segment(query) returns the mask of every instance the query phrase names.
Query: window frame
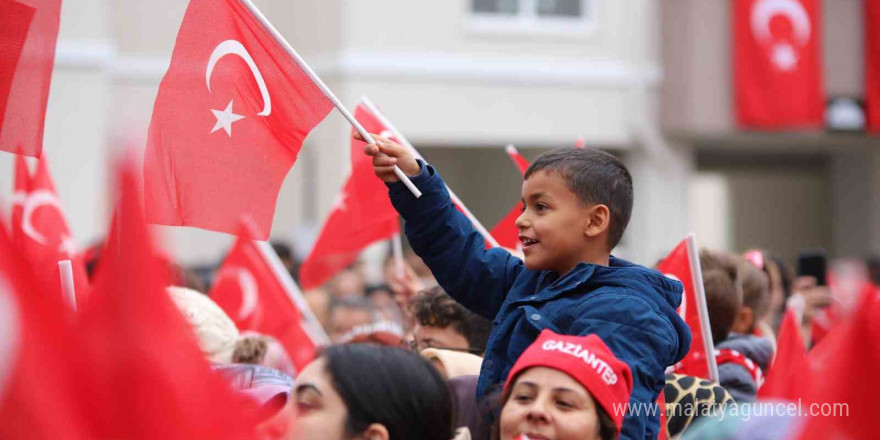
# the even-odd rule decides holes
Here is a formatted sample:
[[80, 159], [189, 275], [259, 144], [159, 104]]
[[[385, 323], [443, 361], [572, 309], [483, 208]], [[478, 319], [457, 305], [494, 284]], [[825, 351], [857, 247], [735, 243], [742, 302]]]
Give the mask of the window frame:
[[517, 0], [519, 7], [518, 12], [512, 14], [488, 12], [478, 12], [473, 10], [473, 0], [468, 0], [467, 5], [467, 12], [468, 18], [467, 27], [469, 32], [479, 35], [499, 35], [504, 36], [517, 35], [573, 37], [584, 37], [592, 35], [596, 30], [596, 17], [599, 0], [580, 0], [582, 15], [577, 18], [538, 15], [537, 6], [537, 0]]

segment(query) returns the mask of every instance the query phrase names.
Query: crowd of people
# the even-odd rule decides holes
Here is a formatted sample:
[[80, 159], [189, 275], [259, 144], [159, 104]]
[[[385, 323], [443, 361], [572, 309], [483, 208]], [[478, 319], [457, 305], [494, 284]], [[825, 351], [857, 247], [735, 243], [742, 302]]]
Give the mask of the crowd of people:
[[[331, 340], [307, 367], [298, 372], [283, 346], [271, 336], [240, 329], [208, 296], [212, 271], [199, 274], [176, 267], [176, 281], [188, 287], [169, 287], [169, 293], [192, 327], [205, 356], [236, 390], [262, 405], [260, 432], [265, 438], [308, 439], [627, 439], [686, 437], [690, 431], [705, 437], [727, 404], [755, 402], [776, 355], [776, 334], [788, 309], [796, 312], [805, 347], [815, 346], [828, 333], [832, 310], [839, 322], [848, 311], [835, 307], [833, 290], [809, 276], [797, 276], [787, 263], [765, 251], [752, 251], [742, 255], [702, 248], [699, 257], [718, 372], [717, 383], [676, 370], [691, 346], [692, 333], [676, 310], [682, 299], [682, 285], [659, 272], [610, 256], [625, 230], [633, 204], [631, 178], [625, 167], [612, 155], [589, 149], [559, 149], [538, 157], [526, 173], [523, 186], [523, 213], [517, 221], [523, 250], [490, 249], [450, 201], [437, 169], [414, 159], [394, 142], [381, 139], [367, 147], [377, 175], [388, 183], [391, 200], [404, 218], [410, 245], [402, 273], [389, 255], [383, 283], [369, 284], [358, 263], [337, 274], [322, 287], [305, 292], [305, 300]], [[418, 201], [401, 188], [389, 169], [398, 164], [425, 193]], [[274, 243], [274, 248], [295, 279], [298, 266], [287, 244]], [[662, 413], [632, 410], [635, 405], [654, 406], [661, 389], [666, 403]], [[727, 433], [716, 438], [735, 438], [735, 431], [725, 427]], [[789, 438], [794, 428], [773, 438]]]
[[[800, 343], [810, 350], [844, 326], [858, 304], [866, 308], [876, 298], [877, 262], [845, 260], [831, 266], [828, 284], [812, 276], [797, 275], [786, 262], [766, 251], [753, 250], [741, 255], [714, 249], [700, 249], [699, 258], [710, 335], [717, 367], [717, 381], [691, 372], [681, 363], [692, 348], [693, 332], [678, 309], [684, 293], [682, 283], [657, 271], [610, 255], [624, 233], [633, 207], [632, 177], [622, 163], [612, 155], [593, 149], [557, 149], [539, 156], [524, 174], [522, 215], [516, 220], [522, 249], [487, 248], [482, 236], [453, 205], [438, 170], [394, 142], [380, 137], [364, 151], [372, 157], [375, 174], [387, 183], [392, 203], [403, 218], [409, 245], [402, 265], [389, 254], [381, 283], [369, 283], [360, 263], [343, 270], [322, 286], [303, 293], [306, 305], [330, 339], [308, 364], [299, 368], [285, 345], [273, 336], [240, 327], [209, 297], [217, 268], [194, 271], [165, 261], [175, 285], [166, 290], [190, 327], [206, 360], [234, 391], [257, 404], [258, 432], [263, 439], [519, 439], [559, 439], [738, 438], [752, 426], [745, 419], [738, 427], [720, 422], [729, 407], [762, 401], [762, 386], [773, 370], [778, 332], [789, 315], [795, 316]], [[770, 438], [792, 438], [805, 420], [782, 417]], [[299, 264], [286, 244], [272, 243], [280, 261], [295, 280]], [[424, 193], [415, 199], [391, 171], [397, 164]], [[85, 253], [88, 275], [93, 278], [105, 252], [97, 245]], [[870, 285], [866, 299], [854, 298]]]

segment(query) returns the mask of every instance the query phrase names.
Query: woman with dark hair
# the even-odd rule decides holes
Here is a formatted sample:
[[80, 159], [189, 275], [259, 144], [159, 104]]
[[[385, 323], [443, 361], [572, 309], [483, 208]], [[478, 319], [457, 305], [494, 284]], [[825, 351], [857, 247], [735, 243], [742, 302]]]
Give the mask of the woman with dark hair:
[[511, 440], [516, 438], [566, 440], [615, 440], [619, 437], [627, 403], [632, 391], [632, 375], [628, 365], [617, 359], [597, 335], [579, 336], [560, 335], [545, 329], [524, 352], [511, 369], [504, 386], [503, 401], [497, 432], [500, 440]]
[[348, 439], [391, 440], [419, 439], [434, 440], [450, 440], [453, 436], [453, 416], [451, 394], [444, 379], [429, 362], [417, 354], [404, 349], [360, 344], [330, 346], [298, 375], [294, 389], [299, 415], [297, 419], [299, 440], [344, 440]]

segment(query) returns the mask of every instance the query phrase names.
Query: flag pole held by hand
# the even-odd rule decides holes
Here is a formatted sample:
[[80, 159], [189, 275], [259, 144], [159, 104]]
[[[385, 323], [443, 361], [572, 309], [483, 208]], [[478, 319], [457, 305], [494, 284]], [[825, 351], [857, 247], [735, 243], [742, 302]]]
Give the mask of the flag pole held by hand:
[[64, 299], [71, 307], [74, 312], [77, 310], [77, 307], [75, 294], [74, 281], [72, 269], [72, 264], [70, 260], [60, 260], [58, 264], [59, 269], [62, 294]]
[[[361, 101], [372, 114], [386, 127], [390, 130], [397, 139], [403, 145], [418, 159], [424, 160], [420, 154], [414, 147], [391, 123], [388, 119], [366, 96], [362, 96]], [[500, 247], [499, 243], [469, 210], [447, 184], [446, 188], [453, 202], [459, 207], [463, 213], [471, 222], [474, 227], [492, 247]]]
[[[353, 115], [341, 102], [302, 58], [284, 38], [255, 5], [249, 0], [239, 0], [253, 15], [303, 70], [306, 74], [318, 87], [333, 104], [336, 108], [354, 127], [367, 143], [372, 143], [372, 138], [360, 123], [355, 119]], [[404, 184], [416, 198], [421, 197], [421, 192], [398, 166], [394, 165], [394, 173]]]

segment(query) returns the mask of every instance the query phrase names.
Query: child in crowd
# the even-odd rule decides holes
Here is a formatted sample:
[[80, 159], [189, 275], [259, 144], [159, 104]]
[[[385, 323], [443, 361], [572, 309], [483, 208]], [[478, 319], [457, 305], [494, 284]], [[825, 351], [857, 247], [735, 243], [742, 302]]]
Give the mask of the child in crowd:
[[522, 434], [530, 438], [551, 438], [559, 440], [614, 440], [619, 437], [626, 405], [633, 387], [633, 379], [628, 365], [617, 359], [599, 337], [591, 335], [585, 337], [560, 335], [548, 330], [543, 330], [536, 341], [526, 349], [511, 369], [504, 386], [503, 407], [499, 422], [500, 440], [510, 440]]
[[412, 299], [409, 308], [416, 321], [413, 334], [415, 346], [418, 352], [427, 348], [437, 348], [446, 350], [461, 351], [481, 356], [485, 350], [491, 328], [491, 321], [469, 311], [456, 302], [437, 285], [421, 292], [418, 296]]
[[[632, 371], [633, 381], [632, 404], [652, 405], [665, 383], [664, 369], [681, 359], [690, 348], [690, 330], [674, 310], [681, 302], [682, 285], [654, 271], [609, 255], [623, 234], [631, 214], [633, 195], [631, 176], [621, 162], [610, 154], [588, 149], [558, 149], [540, 156], [527, 170], [522, 188], [523, 214], [516, 220], [525, 257], [523, 261], [500, 248], [485, 250], [484, 239], [455, 207], [436, 169], [421, 161], [417, 162], [405, 147], [376, 135], [364, 151], [372, 157], [376, 175], [389, 184], [390, 200], [406, 222], [405, 230], [412, 248], [424, 261], [447, 293], [473, 312], [494, 320], [477, 389], [478, 399], [497, 396], [515, 361], [545, 328], [566, 335], [597, 334]], [[623, 423], [622, 437], [629, 439], [655, 438], [659, 430], [659, 415], [630, 412]], [[393, 172], [396, 164], [423, 193], [419, 199], [413, 197]]]
[[[773, 344], [768, 338], [752, 335], [756, 322], [769, 309], [769, 289], [766, 275], [743, 258], [722, 252], [703, 249], [700, 257], [714, 342], [716, 350], [720, 385], [725, 388], [738, 403], [754, 402], [766, 371], [773, 356]], [[725, 282], [714, 281], [718, 272], [733, 276], [733, 289], [727, 288]]]

